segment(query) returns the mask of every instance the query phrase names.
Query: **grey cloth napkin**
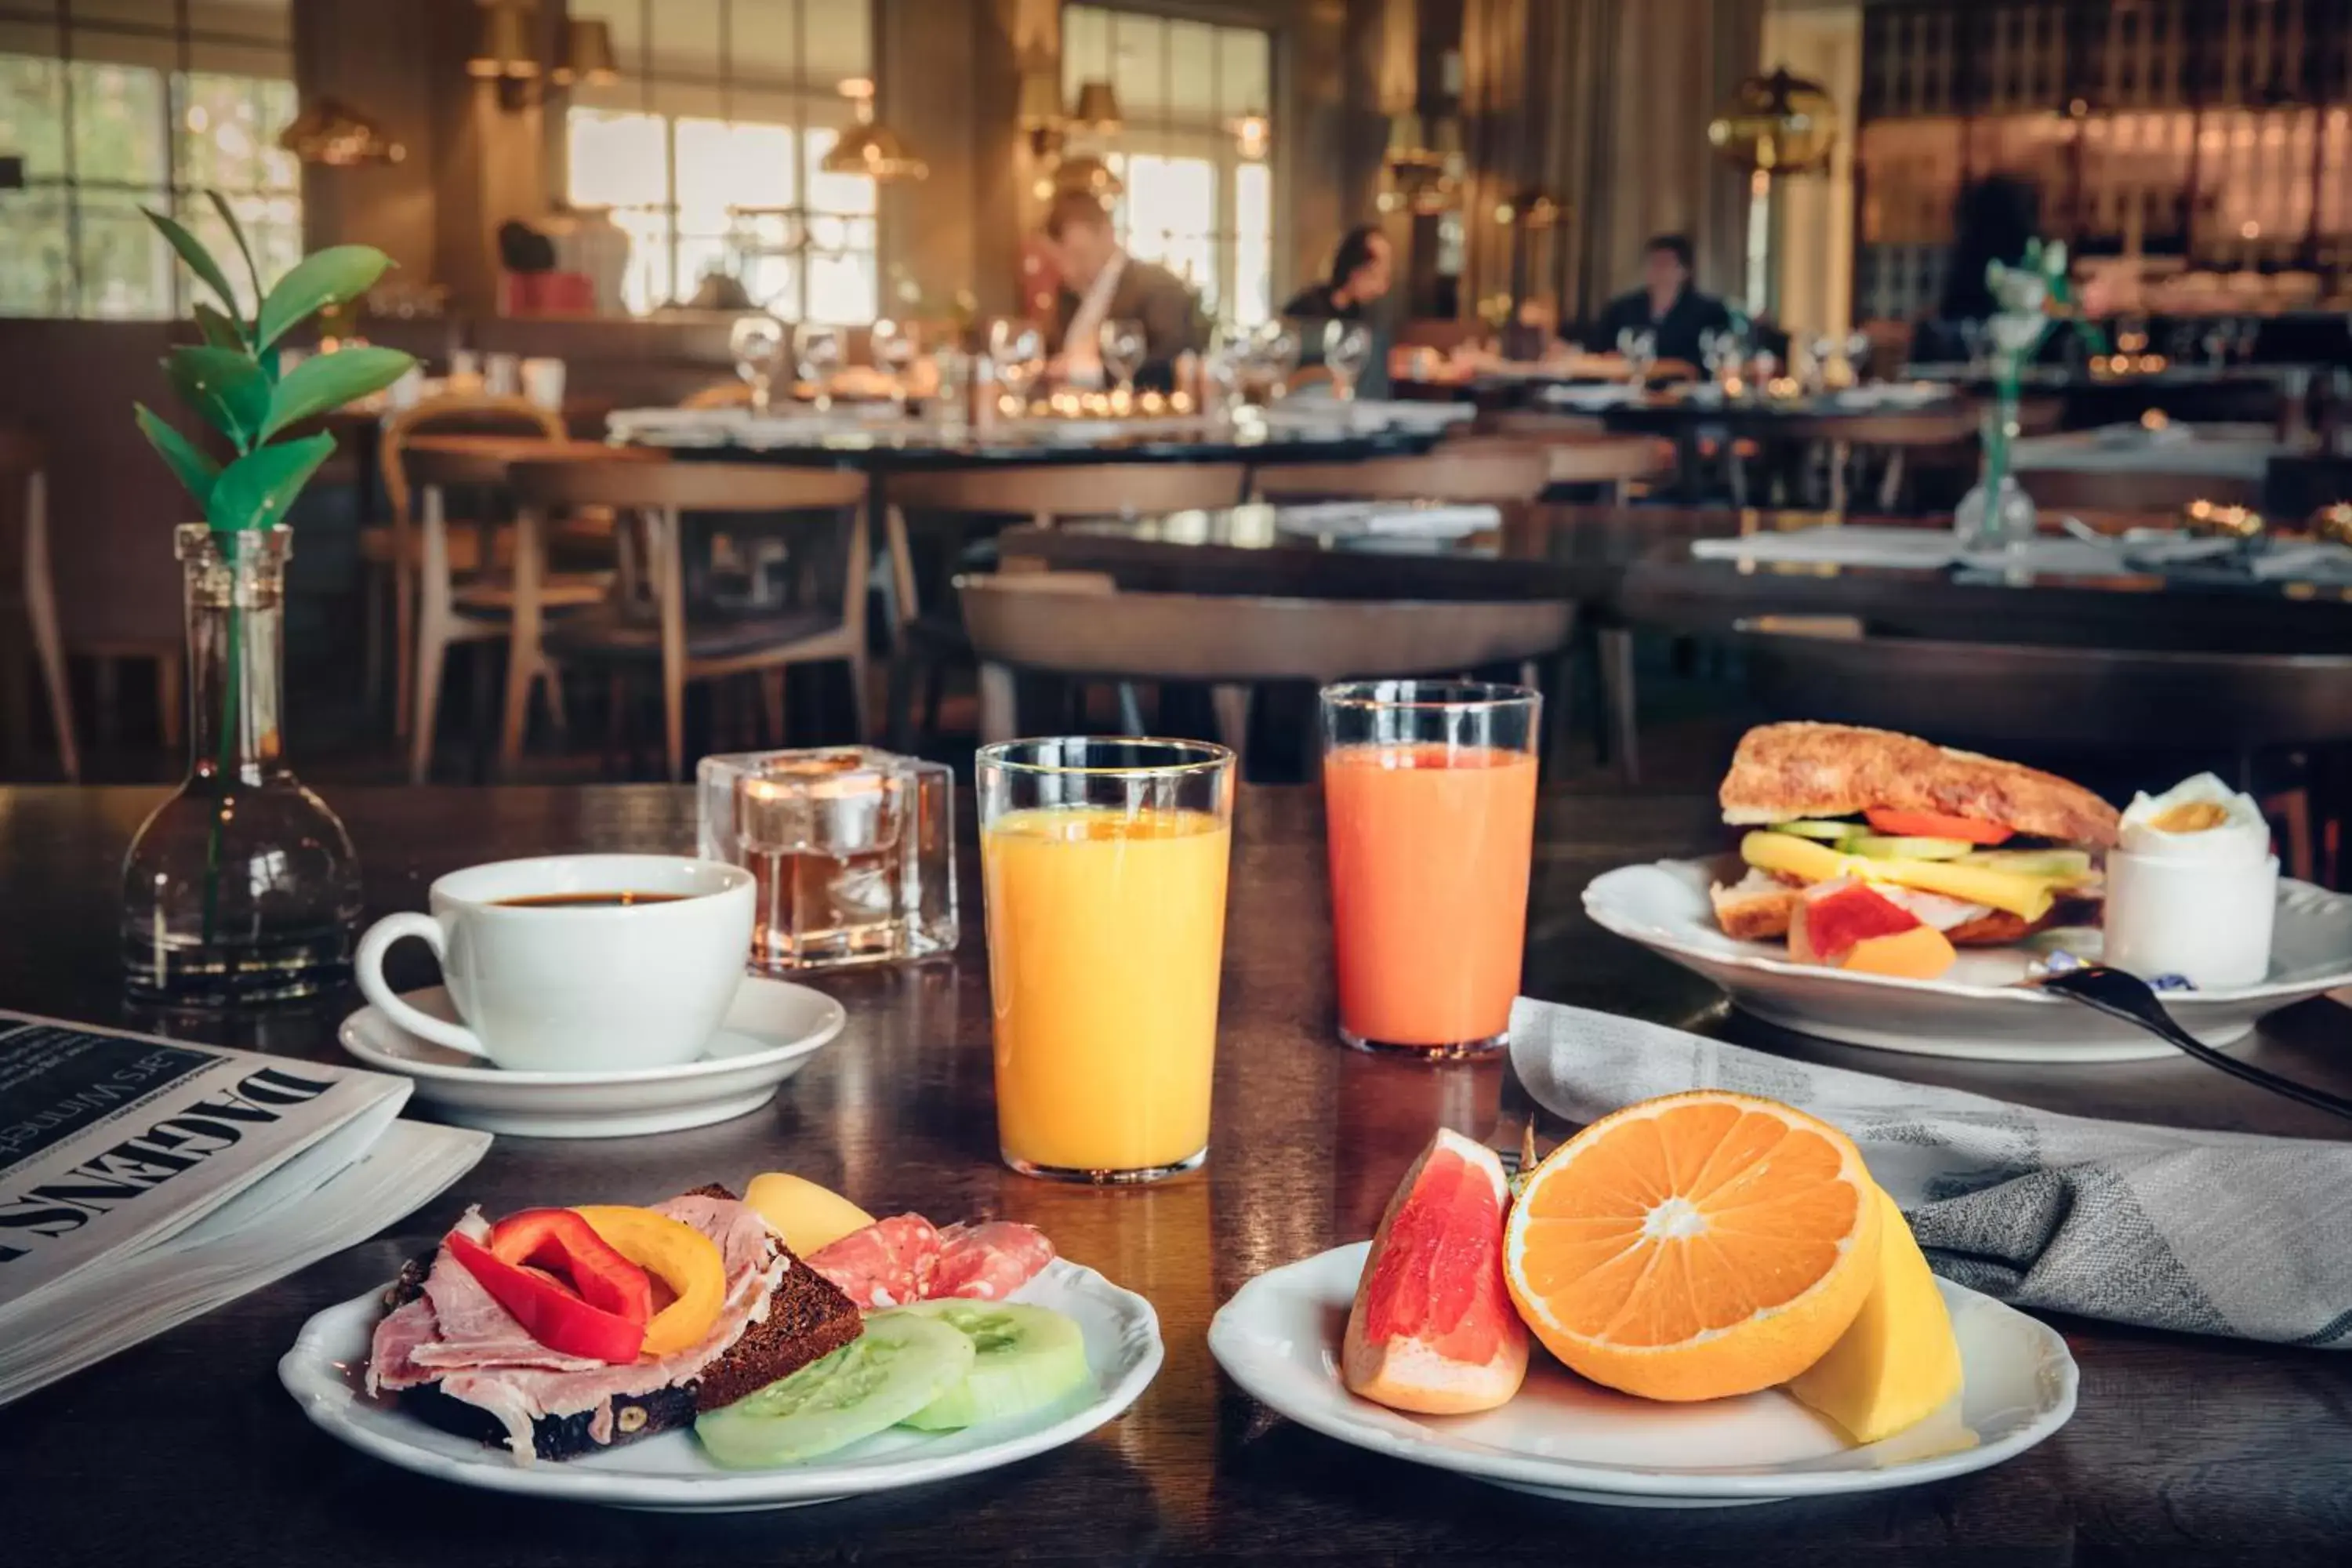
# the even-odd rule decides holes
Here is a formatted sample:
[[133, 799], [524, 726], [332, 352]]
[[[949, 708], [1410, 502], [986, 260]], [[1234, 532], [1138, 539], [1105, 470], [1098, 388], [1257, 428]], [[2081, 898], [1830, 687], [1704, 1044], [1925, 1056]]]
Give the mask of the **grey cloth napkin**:
[[1721, 1089], [1774, 1099], [1823, 1118], [1854, 1138], [1876, 1179], [1903, 1209], [1937, 1274], [2011, 1303], [2143, 1326], [2335, 1349], [2352, 1345], [2352, 1144], [2190, 1131], [2058, 1115], [1967, 1093], [1801, 1063], [1621, 1016], [1520, 999], [1511, 1017], [1512, 1062], [1537, 1102], [1580, 1125], [1641, 1099], [1696, 1089]]

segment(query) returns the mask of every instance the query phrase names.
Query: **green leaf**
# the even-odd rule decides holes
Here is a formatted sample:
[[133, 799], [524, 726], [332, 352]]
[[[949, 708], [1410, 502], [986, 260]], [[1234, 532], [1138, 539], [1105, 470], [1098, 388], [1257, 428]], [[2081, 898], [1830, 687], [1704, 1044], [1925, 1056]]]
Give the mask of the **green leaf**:
[[389, 258], [373, 247], [338, 245], [307, 256], [279, 281], [262, 302], [258, 316], [256, 346], [264, 349], [320, 310], [362, 296], [392, 265]]
[[236, 308], [236, 297], [226, 275], [209, 252], [193, 234], [172, 217], [150, 209], [142, 209], [150, 221], [163, 236], [191, 271], [217, 295], [221, 304], [233, 313]]
[[194, 319], [207, 344], [215, 348], [243, 353], [246, 348], [242, 327], [230, 316], [208, 304], [198, 302], [192, 307]]
[[145, 405], [134, 403], [135, 418], [142, 431], [201, 509], [206, 504], [220, 470], [219, 465]]
[[217, 189], [208, 189], [205, 194], [223, 222], [241, 255], [253, 285], [255, 299], [258, 300], [264, 296], [264, 283], [252, 250], [240, 223], [227, 201]]
[[335, 437], [323, 432], [299, 440], [257, 448], [223, 468], [207, 499], [206, 517], [215, 531], [231, 532], [264, 529], [279, 523], [305, 484], [336, 447]]
[[415, 363], [412, 356], [401, 351], [378, 347], [352, 347], [309, 357], [277, 383], [257, 439], [265, 441], [290, 426], [388, 387]]
[[270, 381], [252, 356], [240, 350], [193, 346], [174, 348], [163, 363], [177, 395], [216, 429], [230, 437], [241, 451], [249, 448], [267, 417], [271, 398]]

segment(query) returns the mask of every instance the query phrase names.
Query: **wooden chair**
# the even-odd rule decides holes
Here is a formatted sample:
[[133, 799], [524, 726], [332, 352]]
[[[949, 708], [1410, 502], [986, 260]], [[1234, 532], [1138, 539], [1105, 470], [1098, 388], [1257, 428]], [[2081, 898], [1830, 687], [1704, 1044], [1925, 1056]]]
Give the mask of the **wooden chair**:
[[1843, 516], [1849, 509], [1850, 490], [1856, 458], [1879, 459], [1878, 510], [1891, 513], [1898, 509], [1909, 464], [1927, 452], [1971, 447], [1979, 437], [1980, 418], [1978, 409], [1964, 404], [1944, 408], [1824, 415], [1813, 434], [1827, 446], [1829, 510]]
[[[668, 454], [653, 448], [615, 449], [593, 443], [483, 436], [426, 436], [404, 441], [403, 485], [415, 487], [418, 559], [414, 664], [415, 709], [409, 730], [411, 781], [423, 783], [429, 775], [447, 651], [454, 644], [506, 641], [510, 652], [503, 726], [519, 737], [534, 684], [544, 685], [551, 714], [562, 724], [562, 692], [556, 671], [541, 651], [540, 634], [547, 614], [596, 605], [606, 598], [616, 571], [557, 573], [547, 564], [548, 518], [517, 516], [509, 552], [499, 551], [494, 510], [508, 492], [510, 469], [520, 460], [562, 453], [572, 458], [642, 465], [662, 463]], [[466, 525], [472, 571], [461, 564], [446, 500], [450, 490], [467, 490], [490, 496], [493, 507], [479, 522]]]
[[[1868, 636], [1858, 623], [1772, 618], [1742, 624], [1738, 636], [1755, 695], [1773, 716], [1852, 723], [1919, 733], [1949, 742], [2087, 756], [2154, 750], [2227, 754], [2236, 759], [2242, 787], [2252, 783], [2257, 759], [2295, 748], [2352, 748], [2352, 656], [2284, 656], [2001, 645]], [[2267, 802], [2286, 823], [2286, 858], [2293, 876], [2313, 878], [2323, 837], [2314, 831], [2308, 792], [2287, 789]]]
[[[970, 648], [960, 616], [951, 609], [926, 614], [923, 600], [941, 594], [957, 574], [977, 526], [1007, 517], [1044, 527], [1087, 516], [1145, 515], [1234, 507], [1244, 499], [1247, 471], [1239, 464], [1152, 463], [1011, 466], [897, 473], [888, 479], [883, 528], [890, 571], [894, 647], [887, 721], [893, 744], [905, 751], [913, 746], [909, 712], [916, 677], [924, 686], [922, 732], [934, 733], [947, 667], [970, 661]], [[913, 543], [917, 518], [932, 525], [919, 553]]]
[[1239, 755], [1246, 740], [1253, 685], [1272, 679], [1327, 683], [1343, 679], [1454, 674], [1501, 662], [1526, 665], [1559, 655], [1574, 630], [1575, 606], [1570, 601], [1362, 601], [1118, 592], [1107, 576], [1024, 573], [960, 580], [965, 620], [982, 668], [982, 740], [1009, 740], [1014, 731], [1013, 677], [1024, 672], [1084, 679], [1199, 682], [1212, 686], [1220, 739]]
[[[362, 553], [368, 565], [365, 687], [372, 703], [380, 700], [386, 643], [382, 626], [383, 600], [389, 595], [394, 608], [389, 648], [394, 668], [395, 732], [406, 736], [414, 710], [418, 574], [422, 553], [422, 536], [415, 510], [415, 489], [405, 457], [411, 442], [427, 432], [535, 436], [551, 442], [568, 438], [562, 416], [520, 397], [474, 394], [453, 394], [426, 400], [386, 417], [381, 439], [380, 460], [390, 515], [388, 525], [362, 531]], [[450, 526], [447, 537], [452, 569], [465, 574], [479, 570], [485, 563], [479, 531], [467, 522]]]
[[[0, 747], [14, 755], [26, 751], [29, 736], [26, 646], [38, 663], [62, 771], [68, 782], [79, 782], [80, 765], [66, 663], [50, 569], [45, 450], [37, 438], [23, 429], [0, 428], [0, 485], [20, 496], [20, 507], [0, 506]], [[178, 697], [176, 680], [158, 685], [163, 710], [176, 719]], [[175, 674], [179, 664], [175, 658], [167, 665]]]
[[[555, 623], [546, 628], [546, 642], [564, 658], [652, 662], [658, 669], [664, 702], [666, 762], [672, 781], [683, 776], [685, 684], [759, 671], [773, 727], [782, 733], [785, 668], [796, 664], [839, 662], [847, 666], [852, 686], [855, 738], [864, 741], [866, 695], [866, 595], [871, 545], [865, 509], [867, 483], [862, 473], [733, 463], [643, 463], [614, 461], [517, 462], [509, 480], [527, 516], [560, 508], [606, 507], [640, 531], [650, 605], [615, 599], [597, 612]], [[723, 613], [689, 601], [689, 560], [681, 541], [684, 514], [804, 514], [824, 511], [822, 537], [797, 519], [803, 539], [837, 548], [843, 571], [838, 614], [818, 606]], [[520, 731], [510, 709], [501, 755], [509, 760], [520, 748]]]
[[2240, 478], [2138, 468], [2095, 469], [2034, 468], [2016, 471], [2021, 485], [2042, 511], [2078, 509], [2105, 512], [2176, 516], [2193, 500], [2207, 500], [2218, 505], [2259, 508], [2263, 500], [2263, 483], [2259, 478]]
[[1672, 470], [1675, 460], [1673, 444], [1650, 436], [1611, 434], [1601, 421], [1587, 416], [1531, 410], [1498, 410], [1481, 414], [1475, 426], [1477, 434], [1517, 444], [1540, 446], [1550, 457], [1549, 481], [1555, 485], [1607, 486], [1617, 505], [1631, 503], [1635, 484]]
[[1372, 458], [1360, 462], [1266, 465], [1255, 472], [1255, 496], [1266, 501], [1381, 500], [1425, 500], [1504, 504], [1534, 500], [1552, 481], [1551, 456], [1545, 447], [1514, 439], [1489, 439], [1474, 437], [1440, 444], [1425, 454]]

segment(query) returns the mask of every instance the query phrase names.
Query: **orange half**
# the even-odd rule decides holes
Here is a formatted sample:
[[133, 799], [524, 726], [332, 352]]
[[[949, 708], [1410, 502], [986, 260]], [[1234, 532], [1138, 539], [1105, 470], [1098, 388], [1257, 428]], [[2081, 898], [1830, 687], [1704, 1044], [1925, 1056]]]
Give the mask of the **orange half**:
[[1508, 1219], [1504, 1244], [1505, 1278], [1515, 1304], [1538, 1340], [1570, 1368], [1601, 1384], [1652, 1399], [1690, 1401], [1741, 1394], [1781, 1384], [1819, 1361], [1855, 1318], [1874, 1282], [1882, 1222], [1875, 1187], [1854, 1144], [1834, 1127], [1782, 1104], [1744, 1095], [1708, 1089], [1639, 1102], [1591, 1124], [1543, 1162], [1529, 1178]]

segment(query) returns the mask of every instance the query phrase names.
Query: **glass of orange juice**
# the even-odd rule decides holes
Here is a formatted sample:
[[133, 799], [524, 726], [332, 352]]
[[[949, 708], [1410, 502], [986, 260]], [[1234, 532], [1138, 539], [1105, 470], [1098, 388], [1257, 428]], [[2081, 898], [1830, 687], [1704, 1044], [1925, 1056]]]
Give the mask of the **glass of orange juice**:
[[976, 762], [1001, 1153], [1010, 1166], [1027, 1174], [1096, 1184], [1151, 1182], [1199, 1166], [1207, 1147], [1234, 781], [1234, 753], [1213, 744], [1157, 740], [1066, 738], [1018, 741], [982, 747]]
[[1501, 1049], [1520, 978], [1537, 795], [1539, 693], [1523, 687], [1457, 682], [1385, 680], [1329, 686], [1321, 694], [1328, 836], [1340, 1036], [1350, 1047], [1436, 1057], [1474, 1057]]

